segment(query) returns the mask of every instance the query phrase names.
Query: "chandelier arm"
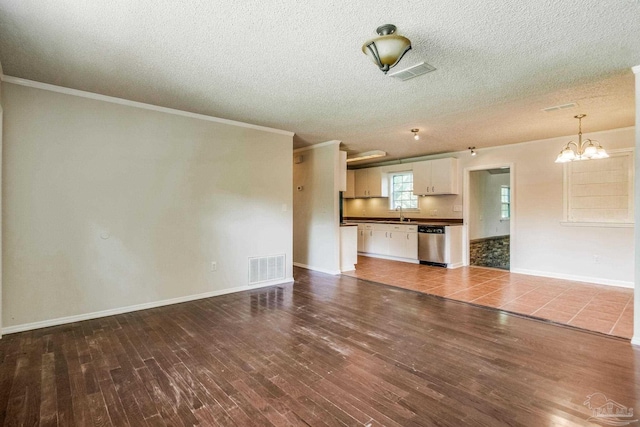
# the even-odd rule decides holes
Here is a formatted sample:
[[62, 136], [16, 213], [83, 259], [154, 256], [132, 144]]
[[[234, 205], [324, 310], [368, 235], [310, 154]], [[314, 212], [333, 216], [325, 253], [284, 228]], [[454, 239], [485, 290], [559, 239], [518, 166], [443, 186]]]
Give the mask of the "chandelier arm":
[[376, 46], [374, 42], [372, 42], [365, 46], [371, 53], [375, 59], [376, 62], [379, 68], [384, 71], [384, 68], [382, 63]]

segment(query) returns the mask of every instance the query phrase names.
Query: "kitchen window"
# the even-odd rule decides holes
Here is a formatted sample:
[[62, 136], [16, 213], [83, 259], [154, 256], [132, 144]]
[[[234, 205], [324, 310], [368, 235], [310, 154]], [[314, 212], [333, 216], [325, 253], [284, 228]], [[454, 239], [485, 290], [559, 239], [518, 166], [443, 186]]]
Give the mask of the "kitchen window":
[[413, 172], [401, 172], [399, 173], [393, 173], [389, 174], [390, 186], [391, 189], [390, 194], [390, 209], [394, 210], [400, 206], [403, 210], [418, 210], [418, 196], [413, 194]]
[[501, 220], [510, 220], [510, 207], [511, 201], [510, 190], [510, 186], [506, 185], [502, 185], [500, 191], [501, 189]]

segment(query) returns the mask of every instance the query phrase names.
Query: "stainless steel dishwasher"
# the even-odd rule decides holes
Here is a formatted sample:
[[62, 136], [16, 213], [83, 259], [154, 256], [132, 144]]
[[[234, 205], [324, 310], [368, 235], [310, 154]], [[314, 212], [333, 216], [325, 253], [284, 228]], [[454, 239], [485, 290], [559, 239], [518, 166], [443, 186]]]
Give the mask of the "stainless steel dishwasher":
[[434, 226], [420, 225], [418, 228], [418, 257], [421, 264], [433, 265], [438, 266], [447, 267], [445, 252], [446, 246], [445, 233], [446, 229], [445, 226]]

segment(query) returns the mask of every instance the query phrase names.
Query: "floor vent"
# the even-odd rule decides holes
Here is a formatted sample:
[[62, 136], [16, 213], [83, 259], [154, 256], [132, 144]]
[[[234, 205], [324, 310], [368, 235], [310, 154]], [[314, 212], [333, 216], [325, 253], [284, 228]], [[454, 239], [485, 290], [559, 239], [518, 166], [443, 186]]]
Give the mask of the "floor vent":
[[400, 80], [405, 81], [413, 78], [436, 70], [436, 68], [424, 62], [418, 64], [408, 68], [389, 74], [389, 76]]
[[257, 284], [263, 282], [281, 279], [285, 279], [285, 254], [280, 255], [261, 257], [255, 257], [249, 258], [249, 285]]
[[542, 111], [547, 112], [552, 112], [576, 107], [578, 105], [575, 103], [570, 103], [566, 104], [549, 107], [542, 109]]

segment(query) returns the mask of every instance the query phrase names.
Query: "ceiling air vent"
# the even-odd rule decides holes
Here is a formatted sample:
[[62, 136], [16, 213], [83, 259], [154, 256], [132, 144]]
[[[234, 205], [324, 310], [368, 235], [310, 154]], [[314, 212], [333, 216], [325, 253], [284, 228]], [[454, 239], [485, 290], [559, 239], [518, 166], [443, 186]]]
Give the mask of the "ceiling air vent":
[[408, 80], [413, 78], [436, 70], [436, 68], [424, 62], [418, 64], [402, 70], [393, 73], [387, 74], [391, 77], [404, 81]]
[[542, 111], [547, 112], [553, 112], [555, 111], [568, 109], [576, 107], [578, 105], [575, 103], [568, 103], [566, 104], [549, 107], [542, 109]]

